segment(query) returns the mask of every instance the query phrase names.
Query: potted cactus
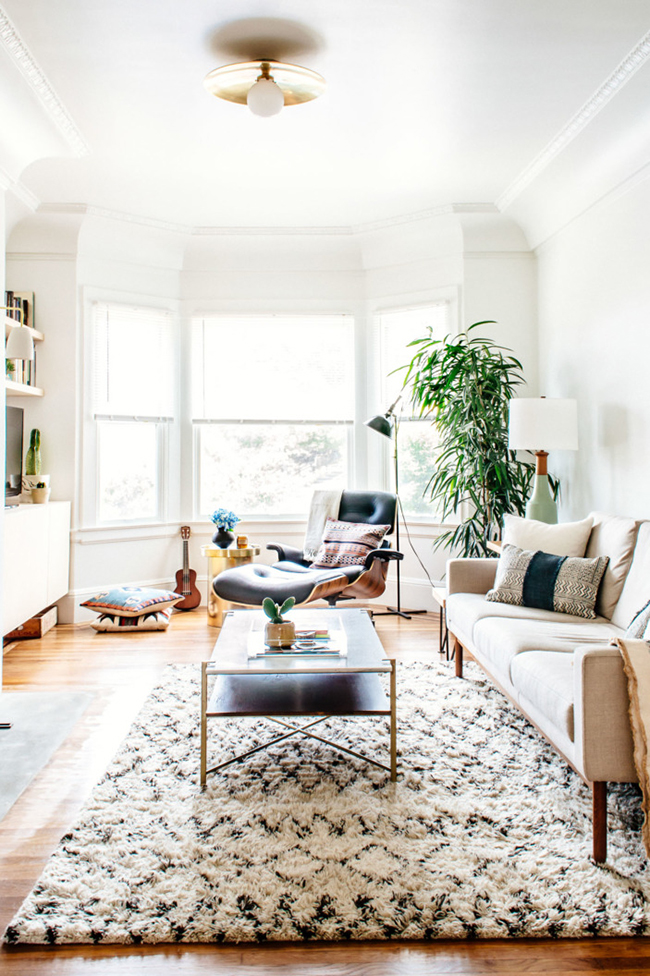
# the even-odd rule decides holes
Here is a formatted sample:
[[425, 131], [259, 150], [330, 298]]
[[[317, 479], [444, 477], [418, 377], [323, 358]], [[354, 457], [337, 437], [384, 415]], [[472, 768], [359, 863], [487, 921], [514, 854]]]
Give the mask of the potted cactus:
[[295, 604], [295, 597], [290, 596], [280, 605], [268, 597], [263, 600], [263, 611], [269, 617], [269, 621], [265, 626], [265, 643], [270, 647], [282, 650], [290, 649], [296, 638], [295, 623], [284, 619], [283, 615], [289, 611]]
[[41, 473], [41, 435], [39, 429], [32, 429], [30, 433], [30, 440], [28, 449], [25, 460], [25, 468], [23, 480], [23, 490], [29, 494], [34, 502], [34, 497], [32, 493], [39, 483], [43, 483], [44, 487], [49, 489], [49, 475], [45, 475]]

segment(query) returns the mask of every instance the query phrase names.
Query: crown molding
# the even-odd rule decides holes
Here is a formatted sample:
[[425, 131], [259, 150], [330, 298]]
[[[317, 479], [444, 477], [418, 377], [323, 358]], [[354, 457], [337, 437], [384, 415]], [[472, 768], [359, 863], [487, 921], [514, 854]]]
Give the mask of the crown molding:
[[354, 233], [353, 228], [348, 226], [332, 226], [328, 227], [308, 226], [260, 227], [221, 227], [201, 226], [193, 228], [191, 232], [193, 236], [322, 236], [348, 236]]
[[0, 43], [13, 63], [22, 75], [54, 124], [58, 129], [70, 147], [77, 156], [83, 156], [89, 154], [89, 148], [72, 118], [4, 10], [0, 6]]
[[182, 235], [199, 237], [210, 236], [243, 237], [262, 236], [354, 236], [362, 233], [430, 219], [449, 214], [499, 214], [499, 208], [493, 204], [483, 203], [455, 203], [428, 210], [369, 223], [347, 226], [317, 227], [313, 226], [269, 227], [233, 227], [191, 226], [137, 215], [81, 203], [50, 203], [40, 203], [36, 209], [39, 214], [69, 215], [85, 215], [134, 224]]
[[90, 216], [109, 220], [138, 225], [182, 235], [188, 235], [192, 233], [192, 229], [189, 225], [185, 225], [142, 216], [81, 203], [53, 203], [41, 203], [38, 207], [38, 214]]
[[427, 220], [451, 214], [463, 214], [496, 213], [500, 212], [498, 207], [492, 203], [454, 203], [404, 215], [387, 218], [372, 222], [357, 224], [352, 227], [352, 233], [363, 233], [390, 228], [395, 226]]
[[547, 145], [516, 178], [512, 183], [497, 199], [496, 204], [500, 211], [506, 210], [514, 201], [587, 126], [645, 63], [650, 56], [650, 31], [648, 31], [610, 75]]

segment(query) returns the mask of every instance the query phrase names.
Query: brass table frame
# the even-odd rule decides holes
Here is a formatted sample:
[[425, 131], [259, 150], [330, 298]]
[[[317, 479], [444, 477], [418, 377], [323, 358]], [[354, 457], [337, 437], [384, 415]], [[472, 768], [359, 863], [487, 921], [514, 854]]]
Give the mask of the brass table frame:
[[[280, 670], [253, 671], [247, 666], [225, 666], [214, 660], [201, 662], [200, 761], [200, 787], [205, 790], [208, 775], [222, 770], [236, 762], [241, 762], [258, 752], [297, 735], [314, 739], [356, 758], [388, 771], [392, 782], [397, 780], [396, 660], [391, 658], [379, 658], [375, 664], [361, 665], [343, 669], [331, 667], [324, 661], [302, 665], [294, 660], [294, 666], [290, 671]], [[207, 768], [207, 718], [244, 717], [262, 717], [282, 727], [286, 731], [242, 753]], [[316, 726], [333, 716], [390, 716], [390, 764], [388, 765], [311, 731]], [[344, 701], [333, 710], [320, 709], [318, 699], [323, 695], [325, 707], [328, 703], [327, 699], [332, 697], [327, 681], [328, 675], [334, 685], [336, 678], [356, 678], [350, 685], [353, 697], [357, 692], [360, 699], [368, 695], [364, 688], [365, 676], [377, 676], [382, 673], [389, 673], [390, 689], [386, 709], [377, 704], [375, 688], [370, 693], [368, 707], [351, 706], [347, 711]], [[269, 715], [270, 700], [264, 710], [265, 696], [264, 679], [300, 679], [303, 690], [312, 694], [314, 707], [306, 705], [278, 710]], [[210, 677], [220, 678], [226, 683], [231, 705], [223, 710], [211, 711], [208, 682]], [[237, 678], [253, 679], [254, 696], [260, 707], [242, 705], [238, 700]], [[285, 718], [294, 715], [314, 718], [305, 724], [295, 724]], [[361, 612], [345, 610], [337, 613]], [[383, 689], [380, 694], [386, 699]], [[334, 698], [338, 691], [334, 688]]]
[[253, 562], [254, 558], [260, 554], [261, 547], [250, 543], [246, 548], [237, 548], [233, 546], [222, 549], [211, 543], [201, 547], [201, 554], [207, 558], [208, 565], [207, 574], [207, 607], [208, 625], [221, 628], [224, 615], [232, 608], [232, 604], [217, 596], [212, 585], [215, 577], [224, 571], [242, 566]]

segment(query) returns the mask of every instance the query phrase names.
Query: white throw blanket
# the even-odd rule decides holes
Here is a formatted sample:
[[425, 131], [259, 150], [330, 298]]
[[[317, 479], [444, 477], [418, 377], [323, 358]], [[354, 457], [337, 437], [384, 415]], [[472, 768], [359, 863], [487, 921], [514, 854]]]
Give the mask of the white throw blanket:
[[327, 517], [338, 518], [342, 490], [317, 490], [313, 494], [306, 532], [303, 550], [305, 559], [314, 560], [320, 546]]
[[629, 712], [634, 744], [634, 761], [643, 796], [643, 809], [645, 816], [642, 832], [644, 844], [650, 858], [650, 771], [648, 761], [648, 743], [650, 735], [650, 644], [644, 640], [634, 639], [618, 639], [617, 643], [622, 655], [625, 673], [628, 681], [628, 690], [630, 703]]

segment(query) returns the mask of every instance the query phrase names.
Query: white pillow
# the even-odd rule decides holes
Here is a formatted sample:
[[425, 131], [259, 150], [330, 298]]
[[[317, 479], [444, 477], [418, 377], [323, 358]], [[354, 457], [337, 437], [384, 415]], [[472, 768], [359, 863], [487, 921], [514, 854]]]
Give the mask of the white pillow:
[[502, 542], [527, 550], [538, 550], [558, 556], [584, 557], [592, 526], [592, 516], [576, 522], [552, 524], [511, 515], [505, 515]]

